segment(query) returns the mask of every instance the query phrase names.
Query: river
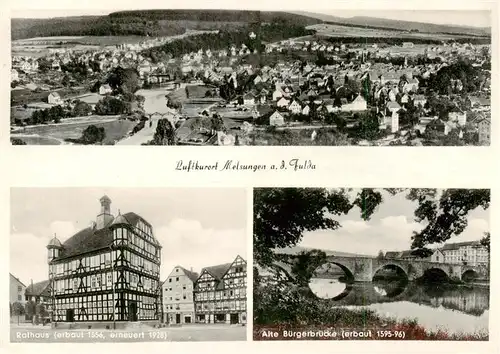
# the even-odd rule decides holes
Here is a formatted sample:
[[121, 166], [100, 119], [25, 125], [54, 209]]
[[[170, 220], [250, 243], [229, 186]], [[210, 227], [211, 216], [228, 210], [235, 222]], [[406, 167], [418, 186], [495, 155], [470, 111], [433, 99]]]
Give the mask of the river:
[[489, 314], [489, 288], [469, 285], [433, 284], [421, 284], [413, 282], [399, 281], [380, 281], [369, 283], [362, 283], [346, 284], [336, 279], [312, 278], [309, 287], [317, 297], [331, 301], [332, 305], [353, 309], [365, 309], [372, 310], [381, 316], [394, 318], [399, 320], [408, 319], [416, 319], [420, 325], [429, 330], [436, 331], [441, 329], [451, 333], [469, 333], [488, 332]]
[[145, 98], [144, 105], [144, 110], [146, 114], [151, 120], [146, 122], [145, 127], [133, 135], [125, 138], [117, 142], [116, 145], [139, 145], [152, 141], [156, 130], [159, 118], [168, 118], [172, 123], [176, 112], [174, 110], [167, 107], [167, 102], [166, 95], [168, 91], [160, 89], [152, 89], [150, 90], [140, 90], [136, 92], [136, 95], [140, 95]]

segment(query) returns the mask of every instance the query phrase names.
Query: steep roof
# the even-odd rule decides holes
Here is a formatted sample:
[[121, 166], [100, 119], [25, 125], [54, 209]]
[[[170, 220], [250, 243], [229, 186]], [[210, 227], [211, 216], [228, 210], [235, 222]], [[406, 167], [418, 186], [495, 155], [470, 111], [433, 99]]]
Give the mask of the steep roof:
[[13, 278], [21, 284], [22, 286], [26, 287], [26, 286], [22, 281], [21, 283], [20, 279], [15, 276], [11, 273], [9, 273], [12, 278]]
[[[102, 229], [95, 229], [95, 227], [89, 227], [81, 230], [64, 242], [60, 257], [56, 258], [56, 261], [92, 251], [108, 247], [113, 243], [113, 234], [110, 228], [112, 222], [111, 222]], [[135, 226], [139, 220], [145, 220], [138, 215], [138, 214], [131, 212], [122, 215], [130, 225]]]
[[124, 216], [120, 214], [112, 221], [111, 225], [126, 224], [130, 224], [129, 223], [125, 216]]
[[59, 248], [63, 246], [62, 245], [59, 239], [55, 236], [53, 236], [55, 237], [51, 239], [47, 247], [55, 247]]
[[213, 265], [215, 266], [206, 267], [202, 269], [201, 274], [202, 274], [206, 271], [218, 280], [221, 280], [224, 275], [229, 269], [231, 267], [232, 263], [225, 263], [227, 264]]
[[186, 269], [186, 268], [179, 266], [180, 270], [181, 268], [185, 274], [192, 282], [196, 282], [197, 278], [198, 280], [199, 274], [197, 273]]
[[31, 285], [31, 283], [26, 289], [25, 294], [28, 295], [33, 295], [37, 296], [41, 295], [50, 296], [50, 292], [49, 287], [50, 282], [49, 280], [45, 280], [45, 281], [38, 282]]
[[399, 258], [401, 256], [401, 252], [400, 252], [388, 251], [390, 252], [386, 252], [385, 255], [386, 258]]
[[441, 248], [442, 252], [444, 250], [453, 250], [461, 248], [459, 247], [474, 246], [481, 246], [480, 242], [478, 241], [466, 241], [468, 242], [452, 243], [446, 244]]

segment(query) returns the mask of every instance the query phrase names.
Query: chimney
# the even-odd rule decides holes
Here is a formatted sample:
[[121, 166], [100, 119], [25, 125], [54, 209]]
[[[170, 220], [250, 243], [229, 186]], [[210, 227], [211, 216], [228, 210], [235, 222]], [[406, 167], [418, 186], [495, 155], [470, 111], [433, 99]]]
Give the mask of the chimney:
[[101, 229], [108, 225], [114, 218], [110, 211], [111, 200], [108, 196], [104, 195], [100, 200], [101, 206], [101, 210], [99, 215], [97, 216], [96, 221], [96, 229]]

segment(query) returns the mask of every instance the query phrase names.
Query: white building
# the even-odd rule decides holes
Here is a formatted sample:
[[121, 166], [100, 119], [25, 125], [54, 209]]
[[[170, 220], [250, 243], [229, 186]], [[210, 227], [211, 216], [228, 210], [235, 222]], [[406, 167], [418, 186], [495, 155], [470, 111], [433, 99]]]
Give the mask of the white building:
[[453, 243], [444, 245], [441, 250], [444, 255], [445, 259], [445, 263], [464, 264], [473, 266], [486, 265], [489, 263], [489, 256], [487, 248], [478, 241], [468, 241], [470, 242]]
[[269, 120], [269, 124], [272, 126], [282, 126], [285, 124], [284, 117], [277, 111], [276, 111], [270, 116]]

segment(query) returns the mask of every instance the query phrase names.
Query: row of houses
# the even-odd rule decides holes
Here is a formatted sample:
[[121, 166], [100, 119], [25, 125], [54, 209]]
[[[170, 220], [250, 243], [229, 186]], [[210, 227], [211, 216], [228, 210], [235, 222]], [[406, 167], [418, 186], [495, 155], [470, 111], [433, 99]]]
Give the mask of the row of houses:
[[28, 301], [32, 301], [38, 304], [38, 303], [50, 305], [50, 284], [48, 280], [43, 281], [34, 283], [29, 283], [28, 287], [23, 281], [22, 281], [11, 273], [9, 273], [10, 277], [9, 294], [9, 304], [19, 303], [23, 305]]
[[469, 242], [449, 243], [440, 248], [434, 249], [432, 254], [424, 258], [419, 257], [414, 254], [412, 250], [398, 251], [390, 251], [385, 253], [383, 257], [390, 259], [413, 260], [430, 261], [428, 262], [455, 264], [464, 264], [474, 266], [487, 266], [490, 262], [488, 249], [478, 241], [467, 241]]
[[246, 323], [247, 296], [246, 277], [246, 261], [238, 255], [231, 263], [216, 265], [203, 268], [199, 274], [180, 266], [176, 266], [164, 282], [162, 287], [163, 299], [163, 310], [164, 314], [163, 321], [169, 324], [210, 323], [226, 323], [231, 324]]

